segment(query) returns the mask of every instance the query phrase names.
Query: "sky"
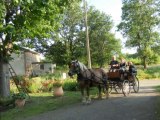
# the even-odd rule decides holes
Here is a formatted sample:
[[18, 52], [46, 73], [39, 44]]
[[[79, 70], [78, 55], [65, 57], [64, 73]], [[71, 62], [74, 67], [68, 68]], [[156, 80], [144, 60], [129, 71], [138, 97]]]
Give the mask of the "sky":
[[121, 17], [122, 11], [121, 9], [122, 5], [122, 1], [120, 0], [86, 0], [89, 6], [95, 6], [95, 8], [111, 16], [114, 23], [114, 27], [112, 31], [114, 34], [115, 32], [116, 38], [120, 38], [122, 41], [123, 48], [122, 51], [124, 53], [129, 53], [131, 54], [136, 52], [136, 49], [126, 48], [124, 47], [125, 39], [121, 34], [121, 33], [116, 31], [117, 28], [116, 27], [121, 21]]

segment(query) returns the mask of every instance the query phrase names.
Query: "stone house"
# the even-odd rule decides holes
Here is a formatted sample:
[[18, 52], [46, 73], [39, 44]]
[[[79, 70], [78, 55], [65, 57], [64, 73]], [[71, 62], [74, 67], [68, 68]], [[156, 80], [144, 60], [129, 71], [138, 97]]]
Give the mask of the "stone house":
[[54, 64], [48, 62], [48, 63], [41, 62], [41, 58], [40, 53], [34, 51], [29, 49], [23, 48], [21, 49], [19, 54], [14, 53], [10, 56], [14, 59], [10, 61], [10, 63], [17, 75], [35, 76], [46, 73], [53, 73], [53, 69], [55, 65], [52, 65]]

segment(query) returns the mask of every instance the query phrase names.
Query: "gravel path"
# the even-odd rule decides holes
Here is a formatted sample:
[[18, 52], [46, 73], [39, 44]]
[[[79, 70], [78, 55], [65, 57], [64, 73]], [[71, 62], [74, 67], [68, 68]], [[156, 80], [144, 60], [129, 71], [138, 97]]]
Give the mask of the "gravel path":
[[160, 118], [155, 118], [156, 111], [155, 110], [155, 102], [159, 94], [154, 91], [153, 87], [159, 85], [160, 85], [160, 80], [142, 80], [144, 81], [140, 81], [140, 89], [139, 93], [132, 93], [127, 97], [123, 97], [123, 94], [111, 94], [109, 99], [108, 100], [104, 99], [105, 100], [93, 100], [91, 105], [83, 105], [80, 103], [60, 109], [53, 111], [52, 111], [36, 116], [26, 119], [27, 120], [160, 120]]

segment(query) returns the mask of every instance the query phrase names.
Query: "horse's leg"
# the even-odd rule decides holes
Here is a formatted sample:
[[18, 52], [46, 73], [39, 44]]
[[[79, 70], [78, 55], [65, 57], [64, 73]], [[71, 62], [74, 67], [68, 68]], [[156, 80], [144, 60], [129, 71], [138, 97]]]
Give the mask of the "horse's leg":
[[82, 103], [86, 104], [84, 103], [86, 103], [86, 98], [84, 94], [84, 88], [85, 87], [81, 88], [82, 99]]
[[88, 84], [86, 87], [87, 99], [86, 103], [89, 104], [91, 103], [90, 93], [89, 90], [90, 86]]
[[106, 99], [110, 98], [109, 97], [109, 82], [106, 82], [106, 85], [104, 86], [106, 90], [105, 92], [106, 96]]
[[86, 103], [86, 98], [84, 92], [84, 84], [81, 83], [80, 86], [82, 98], [82, 103]]
[[99, 86], [98, 84], [99, 95], [98, 93], [98, 98], [101, 99], [102, 99], [101, 88], [100, 84]]

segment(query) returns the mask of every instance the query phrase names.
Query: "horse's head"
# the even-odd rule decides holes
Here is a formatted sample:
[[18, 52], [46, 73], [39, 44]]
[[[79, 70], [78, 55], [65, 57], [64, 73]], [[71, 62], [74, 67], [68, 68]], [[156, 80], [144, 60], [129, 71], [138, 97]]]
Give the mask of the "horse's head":
[[71, 61], [69, 64], [69, 70], [68, 74], [71, 78], [74, 74], [79, 74], [80, 72], [80, 68], [79, 63], [76, 59], [76, 61]]

